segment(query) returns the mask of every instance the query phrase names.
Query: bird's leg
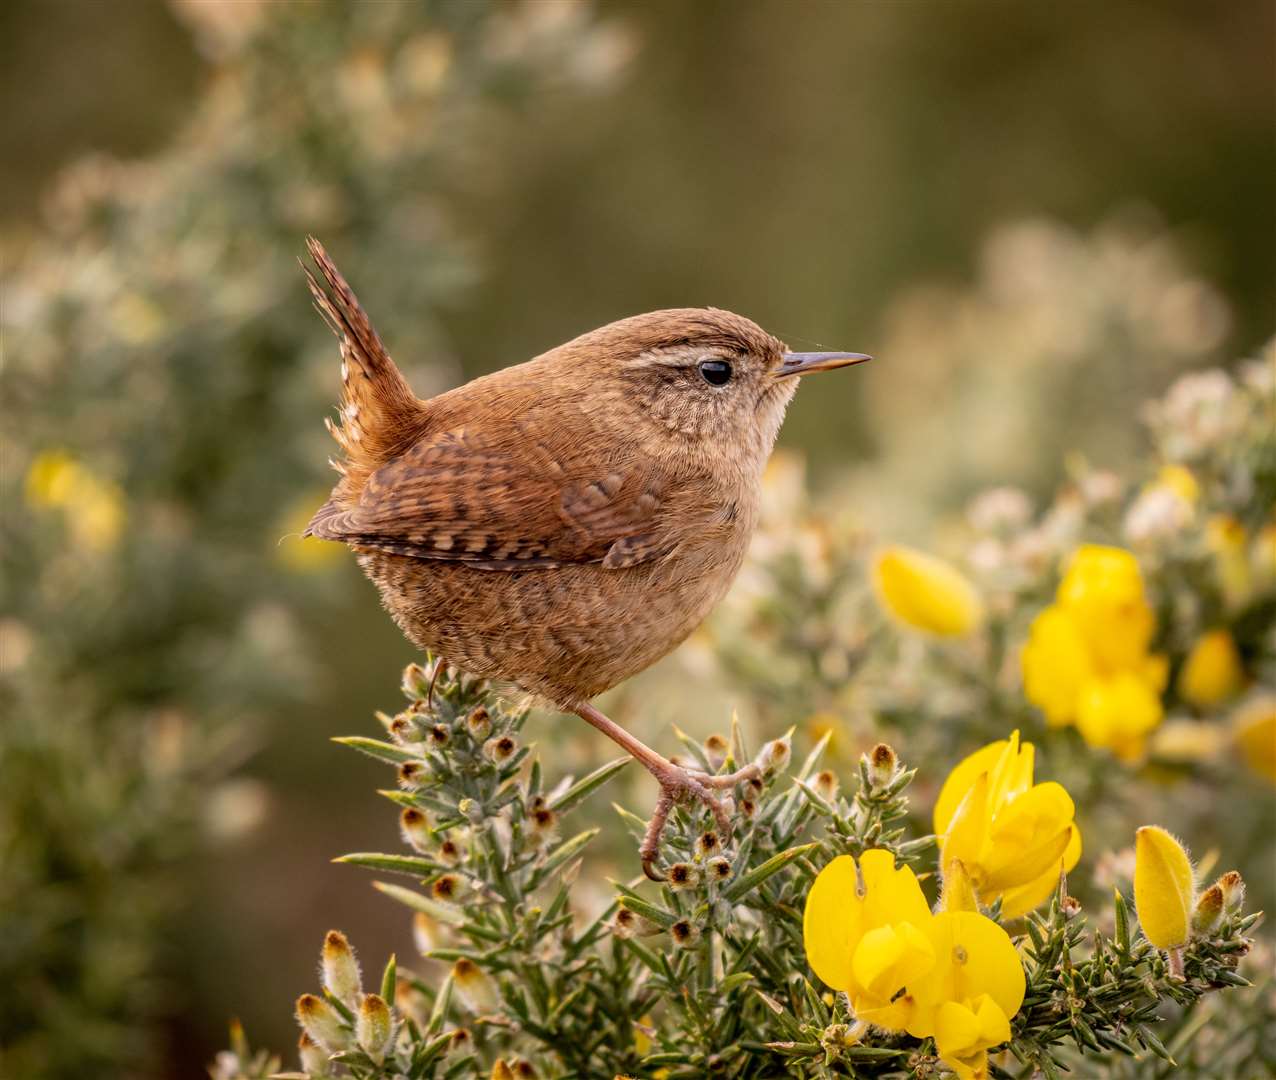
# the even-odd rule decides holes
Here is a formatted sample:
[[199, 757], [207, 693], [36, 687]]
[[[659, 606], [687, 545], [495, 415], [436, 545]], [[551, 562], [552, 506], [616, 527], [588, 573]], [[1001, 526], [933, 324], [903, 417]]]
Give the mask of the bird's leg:
[[665, 880], [655, 867], [664, 826], [675, 802], [688, 796], [710, 808], [725, 843], [730, 839], [731, 823], [722, 804], [711, 792], [709, 788], [731, 786], [717, 782], [727, 777], [712, 777], [700, 772], [690, 772], [659, 754], [606, 716], [588, 702], [573, 704], [572, 710], [627, 751], [653, 775], [660, 785], [661, 792], [640, 849], [643, 870], [647, 877], [656, 881]]

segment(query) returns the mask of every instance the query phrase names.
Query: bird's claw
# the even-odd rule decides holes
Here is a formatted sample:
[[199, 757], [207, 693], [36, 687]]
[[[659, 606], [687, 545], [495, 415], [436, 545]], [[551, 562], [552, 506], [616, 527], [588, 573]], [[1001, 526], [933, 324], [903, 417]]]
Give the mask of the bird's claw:
[[[661, 787], [661, 792], [639, 851], [644, 874], [651, 880], [659, 882], [667, 879], [657, 866], [661, 838], [670, 812], [675, 803], [692, 798], [708, 807], [713, 816], [724, 845], [730, 841], [732, 830], [730, 819], [722, 801], [713, 795], [710, 789], [733, 786], [736, 780], [731, 778], [730, 783], [715, 782], [728, 777], [716, 777], [699, 771], [695, 772], [676, 767], [672, 771], [656, 775]], [[746, 769], [730, 776], [748, 780]]]

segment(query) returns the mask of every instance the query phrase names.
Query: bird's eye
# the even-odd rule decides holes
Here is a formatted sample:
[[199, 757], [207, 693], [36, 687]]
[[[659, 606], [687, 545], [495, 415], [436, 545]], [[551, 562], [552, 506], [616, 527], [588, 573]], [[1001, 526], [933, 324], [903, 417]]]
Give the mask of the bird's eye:
[[733, 372], [732, 363], [723, 359], [709, 359], [700, 362], [698, 366], [699, 371], [705, 381], [714, 386], [723, 386], [731, 379]]

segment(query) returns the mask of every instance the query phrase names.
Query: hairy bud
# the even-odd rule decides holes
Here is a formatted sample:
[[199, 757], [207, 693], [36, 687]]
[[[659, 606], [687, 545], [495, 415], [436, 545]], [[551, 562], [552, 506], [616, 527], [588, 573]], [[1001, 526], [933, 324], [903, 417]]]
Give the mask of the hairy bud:
[[305, 994], [298, 998], [296, 1005], [296, 1017], [305, 1032], [312, 1040], [331, 1054], [350, 1049], [353, 1044], [349, 1031], [343, 1026], [340, 1016], [328, 1002], [313, 994]]
[[323, 985], [333, 996], [352, 1009], [357, 1007], [362, 991], [360, 970], [353, 950], [344, 934], [336, 930], [330, 930], [325, 937], [321, 953], [322, 965], [321, 977]]
[[667, 882], [670, 889], [677, 891], [694, 888], [700, 883], [700, 873], [697, 867], [692, 864], [684, 862], [677, 862], [668, 867], [667, 874]]
[[403, 809], [400, 815], [400, 831], [405, 843], [418, 853], [425, 854], [429, 851], [431, 839], [430, 829], [427, 817], [423, 812], [415, 808], [409, 807]]
[[503, 735], [488, 739], [483, 745], [482, 752], [487, 759], [494, 764], [501, 765], [508, 761], [517, 752], [517, 742], [511, 735]]
[[898, 769], [898, 759], [896, 753], [888, 744], [879, 743], [866, 755], [868, 772], [871, 783], [876, 788], [886, 787], [895, 779]]
[[815, 777], [812, 785], [815, 792], [826, 801], [831, 803], [837, 798], [839, 791], [839, 781], [832, 770], [822, 770]]
[[298, 1041], [298, 1056], [302, 1071], [312, 1078], [323, 1078], [330, 1075], [329, 1066], [329, 1055], [307, 1032], [303, 1031]]
[[499, 998], [494, 981], [476, 964], [467, 958], [461, 958], [454, 963], [451, 973], [454, 987], [467, 1008], [475, 1014], [484, 1014], [493, 1012], [498, 1008]]
[[385, 1001], [377, 994], [366, 994], [360, 1003], [356, 1024], [356, 1033], [359, 1046], [376, 1064], [381, 1064], [390, 1048], [393, 1037], [393, 1024], [390, 1010]]
[[492, 722], [487, 709], [481, 706], [471, 711], [467, 716], [465, 720], [466, 729], [472, 738], [481, 743], [488, 739], [492, 730]]

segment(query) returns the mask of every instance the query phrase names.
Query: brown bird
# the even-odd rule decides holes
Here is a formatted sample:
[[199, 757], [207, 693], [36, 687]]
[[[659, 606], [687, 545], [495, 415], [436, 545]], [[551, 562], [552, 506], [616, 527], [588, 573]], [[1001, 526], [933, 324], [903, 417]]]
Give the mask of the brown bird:
[[658, 780], [662, 792], [640, 851], [644, 869], [654, 879], [661, 832], [674, 801], [690, 797], [708, 804], [725, 836], [731, 831], [724, 809], [713, 793], [754, 775], [753, 766], [725, 776], [686, 770], [657, 753], [593, 707], [591, 699], [652, 664], [686, 639], [724, 595], [740, 567], [758, 515], [761, 477], [799, 376], [868, 360], [857, 353], [794, 353], [747, 318], [717, 309], [675, 309], [639, 315], [596, 329], [537, 357], [422, 401], [411, 392], [351, 290], [317, 240], [307, 244], [328, 288], [306, 271], [317, 306], [341, 341], [343, 394], [340, 424], [327, 423], [345, 458], [334, 466], [343, 475], [305, 534], [349, 544], [401, 630], [419, 647], [475, 675], [509, 681], [588, 721], [636, 757]]

